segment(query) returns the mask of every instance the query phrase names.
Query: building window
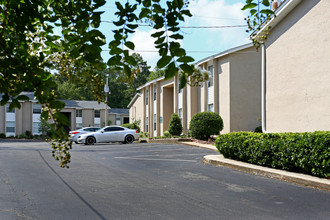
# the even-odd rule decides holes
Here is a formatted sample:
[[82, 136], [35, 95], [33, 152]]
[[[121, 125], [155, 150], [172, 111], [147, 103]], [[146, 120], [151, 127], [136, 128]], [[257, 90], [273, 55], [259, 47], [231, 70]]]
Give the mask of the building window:
[[42, 109], [41, 105], [37, 104], [33, 104], [33, 114], [41, 114]]
[[179, 109], [178, 110], [178, 114], [182, 122], [182, 108], [181, 108]]
[[146, 105], [148, 105], [148, 100], [149, 92], [150, 91], [146, 90], [146, 96], [145, 101], [146, 99]]
[[163, 117], [160, 117], [159, 119], [159, 123], [163, 123]]
[[154, 131], [156, 131], [157, 127], [157, 118], [155, 113], [154, 115], [154, 119], [153, 117], [154, 123], [153, 122], [154, 125]]
[[100, 118], [100, 110], [95, 110], [94, 113], [94, 117], [96, 118]]
[[33, 122], [33, 126], [32, 130], [33, 134], [39, 134], [40, 133], [40, 129], [38, 128], [40, 128], [40, 124], [42, 123], [38, 122]]
[[156, 98], [157, 92], [156, 93], [157, 89], [157, 85], [155, 83], [154, 88], [153, 97], [154, 95], [153, 99], [155, 102]]
[[15, 133], [15, 128], [16, 126], [15, 121], [6, 121], [6, 132], [9, 133]]
[[145, 129], [146, 127], [146, 132], [148, 132], [148, 117], [146, 117], [146, 122]]
[[212, 112], [214, 112], [214, 105], [212, 104], [208, 104], [207, 109], [207, 111]]
[[124, 124], [130, 123], [129, 122], [129, 117], [125, 117], [123, 118]]
[[209, 87], [213, 86], [213, 64], [212, 66], [208, 66], [209, 76], [209, 80], [207, 84], [208, 84], [208, 88]]
[[76, 123], [76, 129], [80, 129], [84, 126], [81, 126], [84, 124], [80, 123]]
[[76, 112], [76, 117], [82, 117], [82, 110], [81, 109], [77, 109]]
[[121, 116], [120, 115], [116, 115], [116, 125], [121, 125]]

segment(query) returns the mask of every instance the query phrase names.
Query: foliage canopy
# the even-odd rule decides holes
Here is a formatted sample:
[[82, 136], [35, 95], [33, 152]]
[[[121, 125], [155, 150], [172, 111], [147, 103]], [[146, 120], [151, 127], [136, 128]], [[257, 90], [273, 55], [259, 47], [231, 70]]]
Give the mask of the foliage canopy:
[[[101, 22], [101, 14], [100, 7], [105, 4], [106, 0], [62, 0], [58, 1], [48, 0], [0, 0], [0, 93], [4, 93], [0, 105], [6, 104], [10, 100], [10, 108], [20, 108], [20, 101], [28, 100], [27, 96], [19, 95], [22, 91], [33, 88], [36, 99], [43, 105], [42, 118], [46, 120], [52, 118], [55, 122], [52, 128], [55, 133], [52, 144], [54, 157], [59, 160], [62, 167], [66, 167], [70, 160], [68, 136], [61, 125], [68, 125], [68, 119], [59, 111], [64, 107], [64, 103], [58, 101], [54, 88], [56, 85], [50, 73], [56, 69], [58, 73], [73, 80], [81, 80], [93, 90], [95, 98], [100, 101], [104, 99], [102, 71], [107, 67], [101, 56], [102, 47], [106, 42], [106, 37], [98, 29]], [[155, 46], [161, 57], [157, 64], [160, 69], [166, 67], [165, 77], [170, 78], [177, 74], [179, 67], [188, 74], [192, 74], [193, 68], [189, 63], [194, 61], [192, 57], [188, 56], [178, 41], [183, 38], [178, 25], [180, 21], [184, 21], [185, 16], [191, 16], [185, 0], [170, 0], [163, 4], [158, 0], [137, 0], [133, 1], [117, 1], [114, 13], [117, 17], [109, 46], [110, 59], [106, 62], [109, 67], [124, 72], [128, 78], [134, 77], [132, 70], [137, 63], [133, 56], [129, 53], [129, 49], [134, 50], [135, 46], [133, 42], [129, 41], [129, 37], [138, 27], [137, 22], [146, 21], [157, 31], [152, 35], [155, 39]], [[61, 33], [57, 35], [59, 29]]]

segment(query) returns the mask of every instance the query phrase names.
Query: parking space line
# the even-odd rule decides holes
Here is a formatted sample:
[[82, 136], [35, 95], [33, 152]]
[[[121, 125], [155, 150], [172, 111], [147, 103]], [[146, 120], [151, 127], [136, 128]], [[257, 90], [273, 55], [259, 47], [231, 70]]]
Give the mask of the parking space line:
[[164, 161], [179, 162], [198, 162], [195, 160], [190, 160], [174, 159], [163, 159], [157, 158], [159, 159], [155, 158], [149, 158], [133, 157], [113, 157], [116, 159], [121, 159], [136, 160], [142, 160], [157, 161]]

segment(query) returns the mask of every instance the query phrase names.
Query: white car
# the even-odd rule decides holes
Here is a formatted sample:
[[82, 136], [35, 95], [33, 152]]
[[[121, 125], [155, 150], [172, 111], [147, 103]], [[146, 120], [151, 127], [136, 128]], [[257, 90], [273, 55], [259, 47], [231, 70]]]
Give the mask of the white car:
[[92, 145], [96, 143], [121, 142], [124, 143], [132, 143], [135, 141], [139, 140], [139, 134], [137, 130], [129, 129], [124, 127], [118, 126], [107, 126], [95, 132], [80, 135], [77, 140], [78, 143], [89, 145]]
[[95, 127], [84, 127], [86, 128], [82, 128], [77, 130], [71, 131], [69, 132], [70, 140], [73, 142], [78, 143], [77, 140], [78, 137], [82, 134], [93, 132], [94, 132], [100, 129], [101, 128]]

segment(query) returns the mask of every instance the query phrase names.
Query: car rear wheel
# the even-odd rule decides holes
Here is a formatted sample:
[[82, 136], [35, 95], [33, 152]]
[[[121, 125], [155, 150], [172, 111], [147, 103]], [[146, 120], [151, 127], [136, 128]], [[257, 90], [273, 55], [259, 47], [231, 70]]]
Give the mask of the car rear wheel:
[[86, 145], [94, 145], [96, 141], [97, 140], [93, 137], [87, 137], [86, 141]]
[[134, 137], [131, 135], [127, 135], [125, 138], [125, 143], [129, 143], [129, 144], [134, 142]]

